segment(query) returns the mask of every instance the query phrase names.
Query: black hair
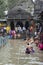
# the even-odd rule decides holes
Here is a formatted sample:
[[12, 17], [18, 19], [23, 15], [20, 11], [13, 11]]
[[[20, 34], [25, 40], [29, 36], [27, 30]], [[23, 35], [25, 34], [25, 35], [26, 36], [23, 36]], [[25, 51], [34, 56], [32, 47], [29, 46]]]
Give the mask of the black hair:
[[29, 45], [29, 43], [26, 44]]

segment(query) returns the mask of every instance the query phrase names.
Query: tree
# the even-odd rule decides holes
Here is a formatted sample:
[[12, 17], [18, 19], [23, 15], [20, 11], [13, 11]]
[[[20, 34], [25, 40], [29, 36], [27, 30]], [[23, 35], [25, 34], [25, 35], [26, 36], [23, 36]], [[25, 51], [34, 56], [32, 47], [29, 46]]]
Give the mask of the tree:
[[4, 18], [4, 12], [6, 8], [6, 4], [5, 4], [4, 0], [0, 0], [0, 18]]
[[22, 3], [30, 1], [28, 2], [30, 3], [32, 1], [28, 0], [0, 0], [0, 18], [1, 18], [5, 17], [4, 12], [5, 11], [11, 9], [15, 6], [17, 5], [21, 5]]
[[17, 4], [19, 0], [0, 0], [0, 18], [4, 18], [5, 17], [4, 12], [6, 10], [8, 10], [12, 8]]
[[18, 4], [19, 0], [15, 0], [11, 1], [13, 0], [8, 0], [8, 5], [9, 9], [13, 8], [14, 6]]
[[8, 5], [9, 9], [13, 8], [15, 6], [24, 2], [27, 2], [29, 0], [8, 0]]

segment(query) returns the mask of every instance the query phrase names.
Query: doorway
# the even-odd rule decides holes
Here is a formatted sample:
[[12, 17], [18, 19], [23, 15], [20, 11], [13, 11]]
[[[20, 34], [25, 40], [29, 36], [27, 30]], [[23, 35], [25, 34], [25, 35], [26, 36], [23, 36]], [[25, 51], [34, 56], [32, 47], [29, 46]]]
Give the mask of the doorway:
[[23, 27], [23, 23], [19, 21], [19, 22], [16, 23], [16, 26], [20, 26], [19, 25], [22, 27]]
[[10, 24], [11, 30], [14, 30], [14, 22], [12, 20]]
[[29, 25], [29, 21], [26, 21], [25, 24], [25, 28], [28, 29]]

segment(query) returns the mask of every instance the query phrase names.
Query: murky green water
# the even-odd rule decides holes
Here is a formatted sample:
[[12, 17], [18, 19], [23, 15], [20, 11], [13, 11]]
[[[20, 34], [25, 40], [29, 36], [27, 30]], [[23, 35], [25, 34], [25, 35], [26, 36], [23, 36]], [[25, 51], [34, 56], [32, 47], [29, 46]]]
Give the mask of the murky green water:
[[22, 41], [24, 40], [9, 40], [9, 44], [8, 42], [3, 48], [0, 48], [0, 65], [43, 65], [43, 52], [38, 50], [37, 49], [34, 44], [33, 44], [35, 52], [36, 53], [27, 54], [29, 55], [25, 54], [26, 44], [23, 44]]

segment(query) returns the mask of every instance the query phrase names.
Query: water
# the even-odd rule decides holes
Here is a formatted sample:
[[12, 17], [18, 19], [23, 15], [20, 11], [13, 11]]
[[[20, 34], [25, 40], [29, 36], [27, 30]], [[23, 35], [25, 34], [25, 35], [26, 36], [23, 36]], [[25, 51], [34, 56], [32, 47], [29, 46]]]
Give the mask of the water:
[[35, 52], [36, 53], [26, 54], [25, 55], [26, 44], [21, 43], [24, 41], [22, 40], [17, 40], [19, 39], [15, 40], [8, 40], [9, 44], [8, 42], [5, 46], [0, 49], [0, 65], [43, 65], [43, 52], [38, 50], [37, 47], [36, 48], [34, 44], [33, 44]]

